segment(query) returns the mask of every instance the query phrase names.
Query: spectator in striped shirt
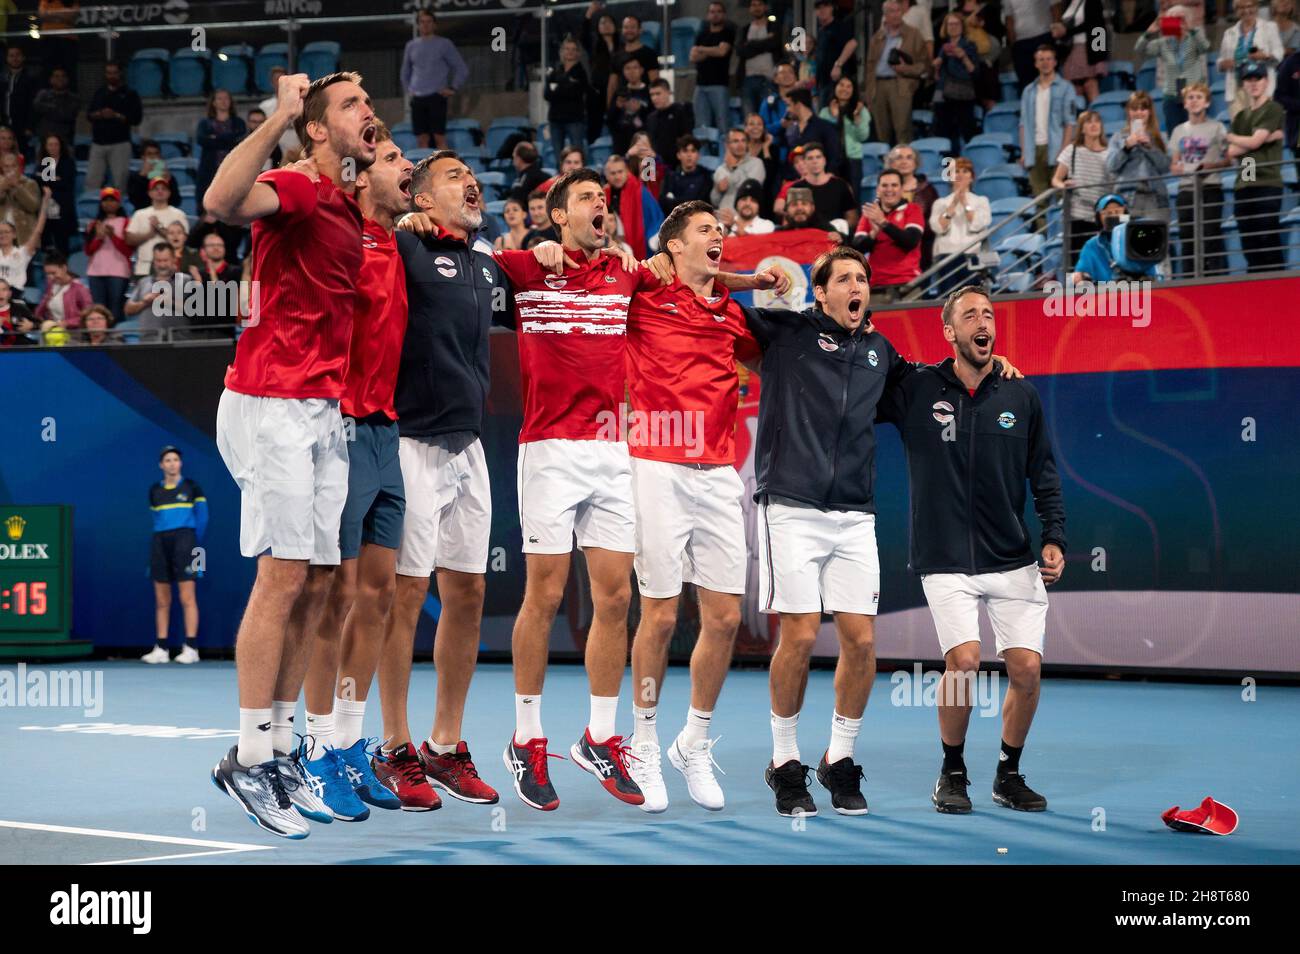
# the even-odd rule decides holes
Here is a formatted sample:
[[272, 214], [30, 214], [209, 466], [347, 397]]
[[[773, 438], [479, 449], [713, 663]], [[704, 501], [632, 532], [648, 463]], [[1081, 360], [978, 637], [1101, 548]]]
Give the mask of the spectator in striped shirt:
[[1068, 256], [1070, 261], [1076, 260], [1087, 240], [1099, 230], [1094, 211], [1095, 204], [1111, 187], [1112, 177], [1106, 166], [1107, 140], [1100, 115], [1096, 111], [1087, 110], [1080, 114], [1074, 140], [1061, 151], [1052, 181], [1053, 188], [1071, 190], [1068, 194], [1069, 243]]

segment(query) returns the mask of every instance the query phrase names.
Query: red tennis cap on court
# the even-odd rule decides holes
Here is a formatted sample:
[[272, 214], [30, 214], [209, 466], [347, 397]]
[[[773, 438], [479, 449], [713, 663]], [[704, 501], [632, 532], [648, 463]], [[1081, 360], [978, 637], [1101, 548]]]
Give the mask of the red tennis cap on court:
[[1184, 811], [1175, 806], [1163, 813], [1161, 817], [1167, 826], [1177, 831], [1192, 832], [1204, 832], [1217, 835], [1227, 835], [1235, 831], [1239, 821], [1237, 813], [1228, 806], [1216, 801], [1211, 797], [1206, 797], [1198, 808]]

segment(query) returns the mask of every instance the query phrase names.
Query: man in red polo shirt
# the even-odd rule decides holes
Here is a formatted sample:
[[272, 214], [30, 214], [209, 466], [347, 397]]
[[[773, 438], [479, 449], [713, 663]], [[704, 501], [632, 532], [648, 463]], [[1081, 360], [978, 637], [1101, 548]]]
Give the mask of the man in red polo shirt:
[[897, 301], [905, 286], [921, 274], [922, 239], [924, 232], [924, 212], [919, 204], [906, 201], [903, 195], [901, 173], [888, 169], [879, 173], [876, 201], [865, 204], [851, 245], [868, 256], [871, 273], [871, 294], [885, 303]]
[[[227, 376], [217, 415], [217, 447], [241, 490], [241, 553], [258, 561], [257, 577], [236, 638], [240, 705], [239, 740], [213, 771], [214, 784], [233, 798], [256, 824], [278, 835], [300, 839], [310, 832], [289, 796], [308, 782], [287, 756], [292, 749], [292, 717], [312, 646], [304, 637], [317, 623], [308, 610], [320, 608], [331, 570], [339, 564], [339, 524], [347, 489], [347, 452], [339, 406], [351, 342], [356, 285], [362, 262], [362, 215], [353, 196], [357, 175], [375, 161], [377, 128], [374, 113], [356, 73], [334, 73], [310, 83], [304, 73], [280, 78], [275, 113], [232, 151], [219, 168], [205, 196], [205, 206], [227, 224], [252, 225], [252, 309]], [[292, 124], [304, 146], [305, 160], [295, 168], [261, 171], [280, 137]]]

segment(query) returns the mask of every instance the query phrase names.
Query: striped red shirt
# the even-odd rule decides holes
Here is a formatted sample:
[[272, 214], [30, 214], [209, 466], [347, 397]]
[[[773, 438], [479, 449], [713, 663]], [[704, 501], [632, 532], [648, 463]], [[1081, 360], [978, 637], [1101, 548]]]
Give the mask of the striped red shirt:
[[236, 356], [225, 377], [226, 388], [251, 396], [341, 399], [351, 340], [356, 286], [362, 263], [361, 233], [362, 216], [355, 200], [323, 175], [316, 183], [299, 171], [280, 169], [262, 173], [257, 180], [271, 184], [279, 194], [280, 211], [252, 223], [253, 309], [237, 345]]
[[[550, 439], [597, 440], [617, 431], [618, 410], [624, 395], [624, 358], [626, 325], [630, 298], [639, 289], [659, 284], [646, 267], [629, 274], [616, 256], [602, 255], [558, 276], [540, 266], [531, 251], [503, 251], [495, 256], [513, 284], [524, 403], [524, 420], [519, 443]], [[583, 262], [584, 253], [567, 249], [570, 259]]]
[[395, 234], [370, 220], [365, 220], [362, 234], [362, 262], [357, 289], [352, 338], [341, 408], [343, 414], [359, 419], [382, 412], [395, 421], [394, 397], [408, 315], [408, 305], [404, 266], [397, 249]]
[[628, 320], [626, 367], [631, 411], [628, 424], [629, 453], [634, 457], [658, 461], [712, 465], [736, 463], [735, 433], [739, 394], [737, 359], [748, 360], [759, 356], [760, 347], [749, 331], [742, 309], [716, 280], [712, 298], [702, 298], [678, 278], [668, 285], [641, 292], [632, 299]]

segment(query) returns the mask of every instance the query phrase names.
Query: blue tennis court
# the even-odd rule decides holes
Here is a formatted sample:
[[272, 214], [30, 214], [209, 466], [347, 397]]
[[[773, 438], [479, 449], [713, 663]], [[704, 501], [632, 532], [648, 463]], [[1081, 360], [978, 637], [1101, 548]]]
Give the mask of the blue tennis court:
[[[1300, 789], [1300, 688], [1262, 686], [1248, 703], [1238, 685], [1048, 679], [1022, 764], [1030, 783], [1050, 799], [1046, 814], [1020, 814], [995, 806], [988, 794], [997, 753], [999, 719], [973, 715], [966, 751], [976, 809], [972, 816], [939, 816], [928, 801], [941, 758], [933, 707], [895, 704], [914, 700], [884, 674], [877, 681], [855, 754], [865, 768], [870, 815], [851, 819], [830, 811], [828, 793], [813, 784], [821, 815], [799, 820], [778, 817], [761, 774], [770, 756], [766, 671], [732, 672], [713, 720], [727, 809], [709, 814], [688, 801], [681, 777], [665, 765], [671, 805], [657, 817], [616, 802], [571, 762], [552, 761], [552, 776], [562, 804], [555, 813], [534, 812], [515, 798], [500, 752], [513, 726], [513, 688], [508, 665], [481, 665], [470, 693], [466, 733], [484, 778], [502, 793], [501, 805], [484, 807], [449, 801], [440, 811], [419, 814], [374, 810], [365, 823], [315, 825], [306, 841], [288, 842], [263, 833], [211, 785], [209, 771], [236, 736], [234, 664], [206, 661], [195, 667], [146, 667], [134, 662], [84, 664], [103, 673], [103, 711], [88, 718], [81, 709], [0, 705], [0, 738], [6, 769], [0, 776], [0, 863], [400, 864], [607, 863], [629, 864], [988, 863], [1295, 864], [1300, 852], [1291, 794]], [[585, 672], [577, 666], [556, 666], [548, 676], [542, 717], [555, 752], [565, 753], [587, 721]], [[1177, 834], [1163, 826], [1159, 813], [1175, 804], [1191, 808], [1209, 794], [1240, 812], [1240, 828], [1228, 837]], [[815, 765], [826, 743], [832, 706], [832, 673], [812, 672], [800, 728], [801, 758]], [[661, 741], [674, 735], [687, 706], [687, 671], [671, 669], [659, 711]], [[431, 664], [416, 664], [411, 683], [411, 723], [418, 733], [432, 718], [435, 674]], [[377, 694], [373, 694], [366, 730], [380, 733]], [[631, 721], [626, 682], [619, 726]]]

